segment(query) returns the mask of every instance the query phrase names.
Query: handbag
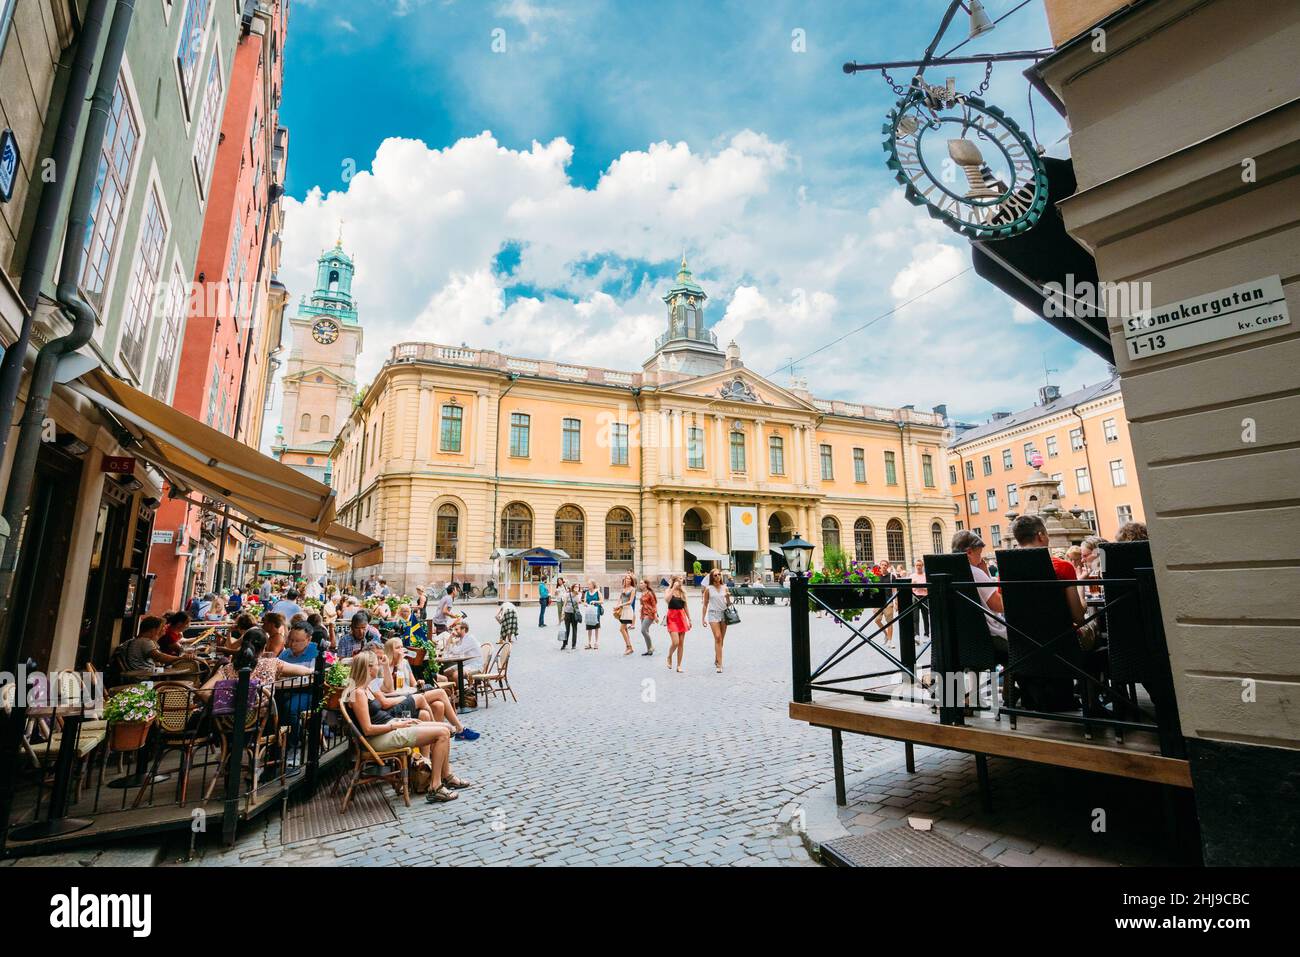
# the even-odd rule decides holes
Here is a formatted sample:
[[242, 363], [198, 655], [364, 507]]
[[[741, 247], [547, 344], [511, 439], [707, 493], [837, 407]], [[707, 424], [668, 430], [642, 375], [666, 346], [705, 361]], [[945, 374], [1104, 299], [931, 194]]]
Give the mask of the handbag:
[[584, 624], [588, 627], [599, 627], [600, 621], [600, 606], [596, 605], [587, 605], [585, 609], [584, 618]]
[[[234, 714], [235, 706], [235, 695], [238, 683], [238, 679], [221, 679], [214, 683], [212, 698], [212, 714], [219, 716], [229, 716]], [[248, 710], [255, 710], [257, 706], [259, 688], [261, 683], [257, 680], [250, 680], [248, 688]]]
[[416, 794], [424, 794], [428, 791], [431, 784], [433, 773], [432, 765], [421, 755], [412, 758], [408, 771], [410, 790]]
[[565, 627], [562, 623], [556, 633], [557, 641], [564, 643], [566, 639], [566, 631]]
[[740, 617], [737, 610], [734, 605], [728, 604], [724, 609], [722, 620], [729, 625], [733, 625], [740, 622]]

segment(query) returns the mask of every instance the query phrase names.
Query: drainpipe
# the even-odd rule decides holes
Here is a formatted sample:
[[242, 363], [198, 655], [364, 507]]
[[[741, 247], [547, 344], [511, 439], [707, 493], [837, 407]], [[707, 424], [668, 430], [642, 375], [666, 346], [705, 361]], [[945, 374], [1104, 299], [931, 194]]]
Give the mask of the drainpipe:
[[498, 522], [497, 515], [500, 475], [499, 459], [500, 455], [500, 429], [501, 407], [502, 400], [513, 388], [519, 377], [517, 373], [508, 373], [509, 385], [499, 394], [496, 406], [496, 417], [494, 437], [494, 483], [493, 506], [491, 519], [492, 529], [492, 552], [497, 551], [497, 534]]
[[[49, 342], [38, 351], [30, 378], [27, 401], [16, 446], [3, 513], [11, 529], [19, 529], [30, 502], [42, 430], [59, 360], [81, 348], [93, 337], [98, 312], [80, 296], [77, 285], [83, 258], [82, 238], [86, 230], [102, 144], [134, 10], [135, 0], [118, 0], [109, 29], [90, 110], [67, 221], [56, 298], [66, 318], [74, 324], [71, 332]], [[14, 648], [9, 608], [20, 535], [14, 534], [6, 542], [0, 570], [0, 661], [9, 671]]]
[[1080, 429], [1085, 455], [1085, 463], [1089, 473], [1090, 496], [1093, 506], [1093, 511], [1097, 525], [1097, 530], [1100, 530], [1100, 516], [1095, 493], [1095, 476], [1090, 460], [1085, 423], [1082, 416], [1077, 410], [1079, 404], [1075, 403], [1070, 410], [1080, 422]]
[[[56, 226], [70, 176], [63, 173], [72, 169], [72, 154], [86, 101], [109, 0], [90, 0], [63, 99], [57, 128], [49, 156], [56, 174], [54, 182], [46, 184], [39, 199], [29, 246], [19, 286], [19, 295], [26, 310], [18, 338], [5, 352], [0, 364], [0, 461], [4, 458], [41, 287], [45, 278]], [[0, 51], [14, 10], [11, 6], [6, 8], [6, 20], [0, 28]]]
[[640, 387], [634, 387], [631, 391], [636, 405], [638, 416], [638, 516], [637, 562], [644, 574], [644, 512], [645, 508], [644, 493], [644, 421], [642, 413], [641, 398], [642, 391]]
[[[901, 419], [895, 424], [899, 427], [900, 449], [900, 457], [902, 461], [902, 467], [905, 497], [905, 513], [907, 521], [908, 549], [914, 559], [915, 553], [910, 506], [910, 492], [906, 462], [906, 454], [905, 435], [906, 423]], [[888, 543], [886, 542], [886, 550], [888, 553]]]
[[971, 516], [969, 513], [969, 500], [967, 491], [966, 480], [965, 460], [963, 454], [958, 451], [959, 463], [959, 474], [961, 482], [962, 492], [962, 504], [958, 513], [964, 516], [966, 528], [970, 530]]

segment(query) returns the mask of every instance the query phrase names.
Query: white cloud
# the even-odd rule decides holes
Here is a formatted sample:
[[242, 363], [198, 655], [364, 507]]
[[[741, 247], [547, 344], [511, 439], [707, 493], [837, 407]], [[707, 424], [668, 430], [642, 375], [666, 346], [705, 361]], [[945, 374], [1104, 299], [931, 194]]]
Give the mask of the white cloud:
[[[363, 383], [373, 377], [395, 343], [410, 339], [440, 341], [629, 370], [638, 369], [664, 325], [666, 279], [646, 279], [646, 263], [661, 269], [686, 247], [693, 271], [711, 297], [707, 314], [723, 344], [735, 337], [747, 365], [765, 376], [864, 323], [871, 326], [798, 365], [819, 395], [892, 405], [947, 403], [955, 411], [1028, 406], [1041, 379], [1041, 356], [1018, 360], [1014, 349], [1037, 330], [1020, 328], [1004, 296], [972, 274], [967, 244], [891, 190], [870, 208], [836, 208], [809, 197], [798, 156], [762, 134], [745, 129], [702, 153], [683, 143], [657, 142], [614, 158], [591, 189], [573, 185], [567, 173], [574, 149], [563, 137], [522, 149], [504, 149], [488, 131], [436, 150], [417, 140], [390, 138], [380, 145], [372, 162], [338, 191], [311, 190], [301, 201], [288, 199], [281, 277], [295, 299], [312, 291], [316, 255], [332, 244], [343, 219], [345, 246], [358, 264], [354, 289], [367, 339], [359, 367]], [[519, 248], [519, 262], [508, 278], [493, 269], [495, 258], [506, 242]], [[1104, 363], [1084, 357], [1071, 373], [1093, 382], [1104, 375]], [[872, 320], [957, 273], [960, 277], [885, 319]]]

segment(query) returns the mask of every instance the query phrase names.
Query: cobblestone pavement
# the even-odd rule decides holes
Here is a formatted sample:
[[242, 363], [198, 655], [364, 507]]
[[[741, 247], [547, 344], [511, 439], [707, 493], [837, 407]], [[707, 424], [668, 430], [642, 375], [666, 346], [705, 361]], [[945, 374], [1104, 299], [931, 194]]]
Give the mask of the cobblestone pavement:
[[[419, 797], [408, 810], [395, 798], [395, 827], [351, 832], [288, 846], [281, 845], [278, 815], [244, 827], [235, 848], [204, 845], [195, 863], [330, 864], [412, 862], [414, 847], [439, 864], [815, 865], [799, 836], [778, 820], [779, 811], [795, 796], [832, 778], [829, 735], [788, 719], [790, 693], [788, 608], [742, 606], [743, 622], [728, 635], [725, 674], [713, 672], [711, 637], [700, 627], [687, 637], [686, 674], [666, 669], [667, 634], [656, 628], [656, 657], [636, 655], [625, 657], [617, 628], [603, 627], [599, 651], [559, 651], [552, 609], [548, 628], [538, 629], [536, 608], [521, 608], [521, 633], [510, 667], [519, 702], [496, 700], [466, 718], [484, 736], [475, 743], [454, 743], [453, 762], [457, 773], [478, 783], [455, 803], [429, 806]], [[817, 622], [817, 647], [830, 651], [837, 631], [829, 622]], [[470, 607], [471, 624], [479, 629], [493, 628], [491, 607]], [[858, 755], [885, 744], [861, 739]]]

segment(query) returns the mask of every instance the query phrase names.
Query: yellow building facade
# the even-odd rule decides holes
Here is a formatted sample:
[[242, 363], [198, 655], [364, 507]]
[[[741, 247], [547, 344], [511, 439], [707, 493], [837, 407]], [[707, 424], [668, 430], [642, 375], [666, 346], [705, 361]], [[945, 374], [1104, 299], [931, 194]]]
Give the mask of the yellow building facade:
[[721, 563], [740, 577], [769, 575], [783, 565], [778, 547], [798, 532], [818, 547], [835, 543], [856, 559], [904, 561], [946, 542], [955, 525], [946, 473], [946, 422], [943, 414], [816, 399], [803, 383], [781, 386], [745, 368], [735, 342], [722, 352], [703, 323], [704, 294], [684, 264], [667, 297], [670, 325], [639, 372], [595, 368], [433, 343], [399, 343], [346, 422], [331, 451], [331, 470], [342, 522], [383, 542], [383, 554], [353, 571], [356, 577], [381, 576], [399, 590], [454, 580], [493, 581], [514, 598], [534, 598], [537, 581], [556, 569], [513, 559], [521, 550], [538, 547], [563, 553], [560, 574], [613, 586], [628, 571], [655, 578]]
[[1115, 378], [1062, 396], [1053, 386], [1041, 391], [1039, 404], [1011, 414], [998, 414], [987, 424], [963, 430], [958, 429], [948, 457], [949, 482], [953, 489], [959, 527], [974, 530], [991, 547], [1011, 547], [1010, 516], [1026, 512], [1019, 488], [1036, 470], [1030, 462], [1035, 454], [1042, 455], [1041, 471], [1059, 482], [1061, 508], [1075, 512], [1106, 540], [1114, 540], [1117, 530], [1128, 521], [1146, 521], [1119, 380]]

